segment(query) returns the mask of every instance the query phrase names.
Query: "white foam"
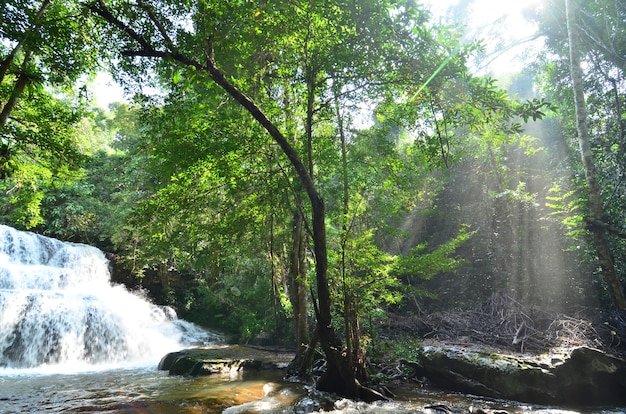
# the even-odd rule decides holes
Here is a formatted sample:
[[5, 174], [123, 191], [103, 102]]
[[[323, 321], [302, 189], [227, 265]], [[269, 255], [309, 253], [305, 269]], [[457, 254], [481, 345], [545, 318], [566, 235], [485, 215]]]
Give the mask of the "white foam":
[[64, 242], [0, 225], [0, 369], [9, 372], [13, 370], [38, 370], [44, 372], [64, 372], [106, 367], [154, 363], [167, 353], [195, 343], [206, 344], [219, 338], [189, 323], [177, 320], [173, 309], [157, 306], [120, 285], [113, 285], [110, 281], [108, 262], [103, 252], [92, 246]]

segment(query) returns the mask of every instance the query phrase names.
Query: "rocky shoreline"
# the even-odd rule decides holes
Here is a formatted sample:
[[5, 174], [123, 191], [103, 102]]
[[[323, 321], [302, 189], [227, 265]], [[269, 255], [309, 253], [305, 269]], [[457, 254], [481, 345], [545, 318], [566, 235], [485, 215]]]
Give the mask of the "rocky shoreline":
[[[626, 362], [622, 359], [589, 347], [565, 348], [542, 354], [532, 354], [513, 353], [493, 348], [468, 344], [427, 341], [422, 346], [415, 361], [400, 360], [395, 370], [405, 372], [404, 378], [446, 390], [487, 397], [537, 404], [550, 404], [566, 406], [626, 406]], [[264, 370], [284, 370], [293, 358], [294, 352], [240, 345], [225, 345], [187, 349], [167, 354], [160, 362], [159, 369], [168, 371], [170, 375], [196, 376], [222, 374], [237, 375]]]

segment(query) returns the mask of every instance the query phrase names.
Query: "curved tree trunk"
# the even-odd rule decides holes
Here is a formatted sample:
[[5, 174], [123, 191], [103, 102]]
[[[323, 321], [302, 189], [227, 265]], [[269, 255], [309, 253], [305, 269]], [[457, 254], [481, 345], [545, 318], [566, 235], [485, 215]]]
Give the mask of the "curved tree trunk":
[[267, 132], [278, 145], [291, 163], [310, 201], [312, 213], [312, 233], [317, 291], [317, 302], [316, 311], [318, 324], [317, 329], [320, 343], [327, 360], [327, 370], [317, 383], [319, 389], [331, 391], [350, 398], [358, 398], [370, 401], [385, 399], [383, 395], [361, 385], [356, 379], [354, 367], [350, 365], [343, 352], [342, 345], [338, 339], [332, 323], [331, 300], [327, 275], [328, 266], [325, 219], [325, 206], [308, 169], [286, 137], [253, 100], [231, 83], [215, 62], [212, 43], [208, 38], [204, 44], [206, 58], [203, 63], [182, 54], [177, 50], [161, 24], [151, 12], [147, 10], [154, 25], [163, 37], [159, 43], [153, 43], [114, 15], [103, 0], [96, 0], [92, 3], [85, 4], [88, 8], [137, 44], [140, 50], [129, 50], [121, 52], [126, 56], [155, 58], [171, 60], [179, 64], [194, 68], [198, 71], [208, 74], [212, 80], [245, 109]]
[[327, 370], [317, 383], [318, 389], [337, 393], [350, 398], [358, 398], [370, 401], [385, 399], [383, 395], [361, 385], [355, 377], [355, 369], [343, 353], [342, 345], [336, 334], [332, 323], [331, 300], [327, 275], [328, 266], [325, 219], [325, 205], [307, 168], [286, 138], [251, 99], [230, 83], [219, 69], [213, 59], [211, 49], [205, 65], [190, 61], [182, 56], [174, 55], [175, 59], [184, 64], [190, 65], [210, 73], [212, 79], [251, 114], [264, 128], [281, 148], [290, 161], [298, 175], [311, 203], [312, 215], [312, 232], [318, 303], [317, 314], [319, 341], [327, 360]]
[[[580, 152], [585, 172], [587, 186], [590, 220], [603, 222], [603, 210], [598, 179], [589, 137], [588, 126], [588, 117], [584, 94], [583, 75], [580, 60], [580, 50], [577, 23], [577, 14], [579, 7], [578, 0], [565, 0], [570, 58], [570, 70], [575, 99], [575, 110]], [[600, 265], [607, 283], [610, 288], [615, 306], [619, 309], [626, 310], [626, 301], [622, 287], [613, 264], [607, 233], [605, 227], [592, 227], [594, 241]]]

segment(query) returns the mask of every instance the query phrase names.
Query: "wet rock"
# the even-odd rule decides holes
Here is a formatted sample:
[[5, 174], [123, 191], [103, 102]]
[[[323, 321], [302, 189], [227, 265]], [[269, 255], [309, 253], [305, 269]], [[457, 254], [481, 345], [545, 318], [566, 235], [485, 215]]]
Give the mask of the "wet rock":
[[294, 413], [299, 414], [305, 414], [315, 412], [320, 409], [320, 405], [319, 401], [317, 401], [309, 397], [305, 397], [295, 403], [293, 409]]
[[594, 349], [582, 347], [572, 350], [568, 360], [557, 366], [552, 371], [560, 383], [559, 390], [569, 400], [584, 403], [588, 401], [601, 404], [607, 402], [626, 403], [626, 365], [624, 361]]
[[425, 346], [418, 361], [423, 369], [423, 373], [433, 385], [452, 390], [490, 397], [509, 399], [531, 403], [569, 405], [626, 405], [626, 364], [624, 360], [614, 357], [592, 348], [583, 347], [560, 351], [558, 355], [527, 356], [523, 355], [510, 355], [469, 349], [462, 347]]
[[293, 358], [294, 353], [286, 351], [270, 350], [239, 345], [231, 345], [229, 346], [193, 348], [167, 354], [161, 360], [157, 369], [168, 371], [170, 375], [200, 376], [236, 372], [284, 369]]

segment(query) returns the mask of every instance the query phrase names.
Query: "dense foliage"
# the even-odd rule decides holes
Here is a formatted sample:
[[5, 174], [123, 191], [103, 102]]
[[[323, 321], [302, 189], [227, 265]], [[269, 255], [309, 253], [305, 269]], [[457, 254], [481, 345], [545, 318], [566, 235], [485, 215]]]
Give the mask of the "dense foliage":
[[[552, 197], [555, 214], [561, 215], [573, 243], [582, 248], [591, 248], [586, 251], [588, 261], [597, 262], [598, 251], [593, 245], [580, 242], [606, 231], [610, 250], [610, 260], [622, 284], [625, 276], [624, 257], [625, 194], [624, 169], [625, 116], [623, 102], [626, 91], [624, 48], [624, 20], [626, 9], [624, 2], [582, 0], [570, 3], [570, 8], [576, 11], [577, 21], [571, 22], [569, 27], [575, 37], [584, 83], [585, 111], [588, 115], [584, 122], [588, 130], [590, 155], [595, 168], [598, 187], [597, 194], [585, 181], [585, 175], [589, 175], [588, 166], [581, 161], [578, 152], [579, 147], [570, 62], [567, 19], [565, 3], [561, 1], [552, 1], [535, 17], [546, 40], [546, 49], [535, 66], [542, 91], [558, 108], [555, 115], [561, 129], [563, 143], [571, 149], [566, 171], [556, 181]], [[592, 212], [593, 196], [598, 196], [600, 214]], [[593, 278], [608, 295], [612, 295], [608, 286], [597, 278]]]
[[[113, 255], [118, 281], [149, 289], [157, 301], [174, 306], [182, 316], [221, 330], [242, 341], [265, 339], [299, 345], [312, 341], [315, 322], [324, 310], [318, 284], [327, 285], [333, 323], [353, 364], [362, 363], [365, 348], [390, 313], [416, 314], [474, 307], [499, 293], [525, 304], [545, 304], [563, 310], [582, 305], [611, 307], [607, 286], [597, 273], [591, 226], [606, 226], [619, 279], [625, 280], [624, 131], [624, 13], [622, 3], [606, 0], [580, 1], [583, 8], [581, 39], [593, 151], [598, 169], [604, 215], [602, 223], [590, 222], [584, 173], [575, 144], [575, 125], [564, 10], [556, 0], [533, 16], [546, 40], [544, 54], [526, 70], [509, 76], [508, 92], [493, 79], [472, 75], [467, 60], [482, 50], [477, 43], [463, 44], [457, 27], [432, 23], [429, 13], [411, 1], [312, 2], [185, 1], [54, 3], [12, 0], [2, 9], [0, 103], [4, 116], [0, 125], [3, 222], [40, 231], [62, 239], [96, 244]], [[115, 104], [105, 110], [91, 106], [77, 81], [94, 69], [97, 54], [108, 62], [113, 75], [135, 93], [132, 102]], [[313, 192], [323, 202], [324, 246], [319, 246], [319, 206]], [[320, 253], [324, 248], [324, 279], [320, 279]]]
[[3, 3], [0, 13], [0, 143], [0, 175], [3, 179], [4, 200], [6, 207], [3, 212], [9, 221], [21, 226], [32, 227], [43, 223], [41, 205], [45, 192], [71, 179], [89, 149], [81, 139], [78, 126], [83, 115], [83, 97], [76, 83], [79, 77], [95, 67], [97, 60], [97, 38], [92, 20], [86, 16], [78, 2], [64, 2], [10, 1]]

